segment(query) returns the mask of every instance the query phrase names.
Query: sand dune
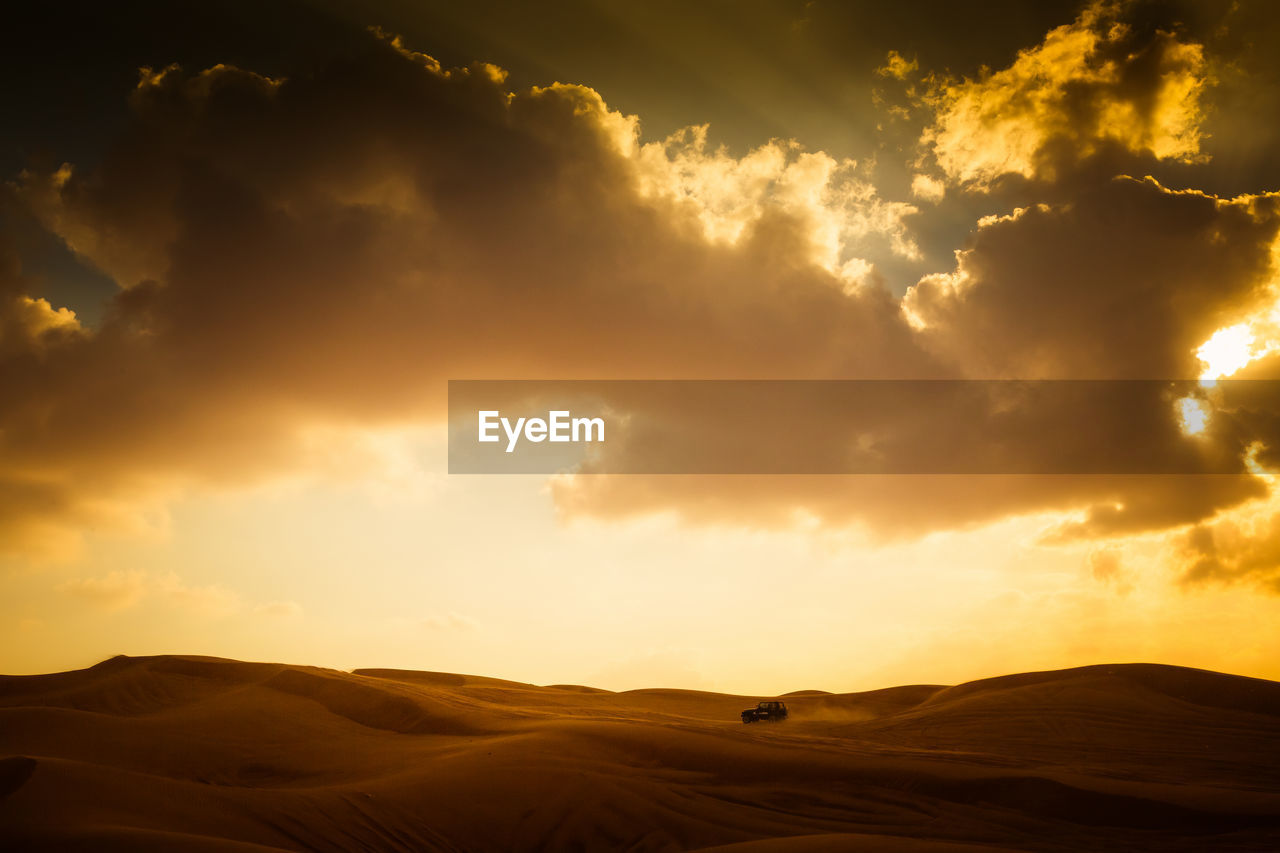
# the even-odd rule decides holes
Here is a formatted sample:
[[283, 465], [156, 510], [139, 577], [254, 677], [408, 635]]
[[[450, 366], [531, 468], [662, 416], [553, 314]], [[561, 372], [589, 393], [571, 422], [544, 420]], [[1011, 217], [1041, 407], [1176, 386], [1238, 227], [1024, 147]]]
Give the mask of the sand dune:
[[844, 695], [805, 690], [785, 696], [793, 717], [785, 723], [742, 726], [736, 713], [759, 698], [660, 688], [616, 693], [575, 685], [538, 686], [475, 676], [377, 669], [345, 673], [311, 667], [167, 656], [112, 659], [80, 672], [0, 678], [0, 849], [261, 851], [268, 850], [716, 850], [737, 852], [849, 850], [954, 853], [1000, 850], [1280, 850], [1280, 683], [1165, 666], [1119, 665], [1007, 676], [950, 687], [921, 685]]

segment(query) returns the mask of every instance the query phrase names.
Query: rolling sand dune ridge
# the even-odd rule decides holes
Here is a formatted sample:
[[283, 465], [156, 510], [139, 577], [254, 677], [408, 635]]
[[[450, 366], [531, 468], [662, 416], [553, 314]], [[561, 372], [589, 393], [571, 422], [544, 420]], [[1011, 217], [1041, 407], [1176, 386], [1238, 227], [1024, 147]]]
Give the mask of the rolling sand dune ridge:
[[82, 671], [0, 678], [0, 848], [17, 850], [374, 851], [388, 850], [893, 851], [956, 853], [1005, 850], [1276, 851], [1280, 842], [1280, 683], [1163, 665], [1120, 664], [996, 677], [955, 686], [915, 685], [845, 695], [806, 690], [780, 697], [791, 708], [788, 721], [742, 725], [738, 713], [763, 698], [664, 688], [614, 692], [574, 685], [540, 686], [477, 676], [379, 669], [347, 671], [185, 656], [115, 657]]

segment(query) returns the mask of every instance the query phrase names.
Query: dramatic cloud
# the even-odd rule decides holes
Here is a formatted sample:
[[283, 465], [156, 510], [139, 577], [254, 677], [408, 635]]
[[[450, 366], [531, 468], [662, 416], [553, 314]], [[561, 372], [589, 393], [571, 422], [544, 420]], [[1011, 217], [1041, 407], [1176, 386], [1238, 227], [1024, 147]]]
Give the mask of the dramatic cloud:
[[[52, 532], [126, 516], [138, 502], [187, 485], [241, 485], [310, 466], [316, 432], [440, 421], [446, 378], [1194, 378], [1204, 369], [1202, 348], [1222, 328], [1246, 322], [1273, 303], [1280, 201], [1265, 193], [1225, 199], [1124, 174], [1114, 153], [1196, 163], [1206, 74], [1201, 46], [1168, 33], [1128, 27], [1121, 6], [1096, 5], [999, 71], [934, 87], [925, 142], [939, 169], [915, 177], [917, 197], [940, 199], [947, 183], [982, 190], [1004, 174], [1036, 179], [1044, 197], [980, 220], [950, 269], [923, 277], [900, 299], [885, 286], [880, 266], [920, 257], [917, 207], [881, 193], [872, 166], [777, 139], [737, 155], [709, 143], [704, 126], [645, 142], [636, 118], [611, 110], [596, 90], [565, 84], [510, 90], [503, 70], [483, 62], [453, 70], [384, 36], [312, 70], [275, 78], [224, 65], [192, 74], [175, 67], [143, 70], [123, 133], [98, 165], [27, 170], [8, 187], [8, 197], [119, 286], [102, 321], [84, 329], [70, 312], [40, 299], [12, 261], [0, 281], [0, 524], [4, 545], [23, 551]], [[1267, 490], [1246, 464], [1246, 450], [1275, 431], [1265, 418], [1238, 418], [1195, 439], [1180, 428], [1173, 399], [1137, 396], [1110, 414], [1131, 429], [1113, 452], [1197, 453], [1236, 464], [1225, 476], [560, 478], [552, 490], [562, 512], [606, 517], [671, 510], [701, 522], [863, 524], [885, 537], [1038, 512], [1059, 513], [1058, 538], [1100, 537], [1198, 522]], [[935, 415], [879, 426], [889, 436], [953, 430], [974, 454], [991, 450], [995, 407], [945, 423]], [[1030, 412], [1021, 446], [1049, 456], [1079, 427], [1050, 409]], [[762, 417], [739, 437], [746, 446], [777, 446], [779, 420]], [[894, 53], [881, 77], [908, 80], [916, 62]]]
[[1265, 494], [1265, 485], [1248, 475], [1046, 476], [1024, 475], [964, 476], [960, 475], [674, 476], [637, 476], [619, 477], [564, 476], [553, 481], [553, 493], [564, 513], [619, 518], [675, 510], [697, 523], [779, 527], [858, 526], [871, 541], [887, 541], [943, 529], [963, 529], [1013, 515], [1070, 511], [1084, 520], [1067, 522], [1051, 530], [1046, 541], [1061, 542], [1121, 535], [1179, 526]]
[[956, 270], [926, 277], [906, 293], [904, 305], [932, 349], [949, 363], [960, 364], [981, 377], [1147, 379], [1196, 377], [1204, 370], [1196, 350], [1221, 327], [1228, 326], [1271, 302], [1275, 283], [1273, 250], [1280, 228], [1280, 194], [1221, 199], [1193, 191], [1172, 191], [1152, 181], [1122, 177], [1081, 186], [1069, 203], [1035, 205], [981, 221], [968, 249], [958, 252]]
[[[1209, 83], [1202, 45], [1180, 41], [1173, 33], [1136, 28], [1122, 17], [1132, 4], [1096, 0], [1071, 24], [1053, 29], [1039, 46], [1021, 52], [1009, 67], [971, 79], [935, 81], [924, 98], [937, 114], [923, 141], [938, 166], [950, 181], [983, 188], [1004, 174], [1053, 180], [1058, 161], [1083, 159], [1110, 145], [1164, 159], [1195, 161], [1200, 155], [1203, 94]], [[900, 77], [909, 71], [899, 58], [896, 68]]]
[[[1082, 186], [1071, 203], [1042, 204], [983, 221], [952, 272], [926, 277], [902, 301], [923, 345], [950, 369], [968, 378], [1005, 378], [1122, 380], [1195, 377], [1204, 370], [1200, 345], [1218, 329], [1269, 306], [1275, 296], [1274, 249], [1280, 222], [1276, 195], [1223, 200], [1192, 191], [1172, 191], [1152, 181], [1120, 177]], [[562, 478], [555, 486], [556, 497], [569, 512], [620, 515], [660, 511], [672, 505], [701, 520], [786, 524], [804, 516], [834, 525], [861, 521], [874, 536], [893, 536], [985, 521], [1008, 514], [1071, 509], [1080, 515], [1055, 529], [1052, 540], [1103, 537], [1185, 525], [1266, 493], [1266, 483], [1249, 472], [1248, 458], [1254, 442], [1280, 447], [1276, 400], [1256, 399], [1240, 387], [1197, 401], [1209, 413], [1201, 435], [1190, 434], [1173, 399], [1162, 399], [1149, 384], [1118, 383], [1109, 405], [1075, 410], [1046, 398], [1014, 401], [1019, 416], [1010, 419], [995, 399], [981, 404], [967, 396], [944, 413], [927, 406], [894, 409], [899, 419], [868, 425], [863, 414], [831, 409], [824, 420], [808, 414], [817, 432], [837, 420], [901, 469], [914, 454], [929, 474], [928, 452], [942, 449], [982, 470], [1032, 470], [1078, 454], [1080, 471], [1107, 459], [1118, 474], [1137, 459], [1199, 459], [1213, 475], [1173, 476], [727, 478]], [[796, 457], [795, 470], [816, 470], [812, 457], [831, 448], [804, 436], [785, 416], [752, 418], [724, 445], [736, 452]], [[682, 450], [678, 440], [644, 444], [655, 468]], [[664, 435], [698, 434], [698, 423], [663, 429]], [[930, 439], [945, 422], [946, 441]], [[626, 454], [629, 448], [613, 446], [605, 454]], [[1002, 459], [984, 469], [994, 450]]]
[[1251, 512], [1241, 512], [1208, 524], [1197, 525], [1178, 540], [1175, 551], [1183, 572], [1182, 580], [1187, 584], [1222, 583], [1255, 583], [1280, 595], [1280, 513], [1276, 513], [1273, 501]]
[[[852, 160], [839, 161], [822, 152], [805, 152], [798, 142], [773, 141], [736, 159], [723, 148], [708, 152], [706, 125], [686, 129], [661, 142], [647, 143], [634, 152], [638, 162], [641, 194], [675, 202], [696, 215], [709, 239], [733, 242], [767, 215], [786, 215], [808, 224], [811, 260], [846, 281], [846, 287], [860, 285], [873, 268], [867, 259], [850, 253], [854, 249], [869, 244], [909, 259], [920, 256], [903, 220], [917, 210], [908, 203], [882, 201], [871, 183], [858, 175], [859, 164]], [[622, 148], [630, 154], [633, 146], [628, 137], [622, 137]], [[627, 130], [634, 139], [634, 124]]]
[[451, 71], [390, 41], [372, 39], [363, 53], [307, 77], [278, 81], [222, 65], [197, 74], [145, 71], [132, 100], [134, 121], [102, 165], [82, 175], [70, 167], [24, 175], [10, 191], [85, 260], [113, 277], [121, 288], [99, 329], [84, 334], [69, 315], [27, 298], [15, 269], [6, 278], [6, 353], [0, 474], [19, 511], [81, 522], [102, 506], [183, 481], [239, 482], [306, 463], [301, 433], [318, 423], [382, 423], [440, 413], [443, 379], [452, 376], [767, 376], [922, 375], [932, 370], [889, 294], [874, 284], [851, 288], [843, 241], [880, 223], [898, 225], [864, 185], [849, 182], [847, 165], [779, 143], [737, 160], [687, 142], [638, 145], [634, 121], [610, 111], [590, 89], [560, 85], [509, 94], [500, 71], [484, 64]]

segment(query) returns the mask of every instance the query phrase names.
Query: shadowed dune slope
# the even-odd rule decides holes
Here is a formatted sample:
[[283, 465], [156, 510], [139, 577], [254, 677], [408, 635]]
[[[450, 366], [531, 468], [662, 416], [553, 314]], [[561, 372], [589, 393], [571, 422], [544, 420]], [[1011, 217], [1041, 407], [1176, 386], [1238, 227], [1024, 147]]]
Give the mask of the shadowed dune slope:
[[789, 721], [742, 726], [737, 712], [763, 698], [666, 689], [613, 692], [573, 685], [538, 686], [477, 676], [376, 669], [345, 673], [320, 668], [178, 656], [112, 659], [76, 673], [0, 677], [0, 849], [261, 851], [266, 850], [582, 850], [869, 851], [1114, 850], [1280, 850], [1280, 684], [1199, 670], [1134, 664], [1012, 675], [950, 687], [919, 685], [851, 694], [788, 693]]

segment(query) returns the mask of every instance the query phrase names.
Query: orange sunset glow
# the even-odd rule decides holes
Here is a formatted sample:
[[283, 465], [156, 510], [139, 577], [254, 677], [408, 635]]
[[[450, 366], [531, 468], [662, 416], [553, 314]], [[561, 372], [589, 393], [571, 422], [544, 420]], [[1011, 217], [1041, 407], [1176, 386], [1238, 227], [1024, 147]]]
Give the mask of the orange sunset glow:
[[[291, 0], [287, 2], [23, 9], [7, 29], [0, 230], [0, 673], [0, 833], [27, 849], [231, 849], [240, 842], [256, 849], [836, 849], [961, 851], [1006, 849], [1263, 850], [1280, 843], [1280, 780], [1263, 770], [1170, 770], [1153, 757], [1096, 776], [1225, 787], [1176, 795], [1100, 782], [1087, 790], [1240, 818], [1197, 848], [1179, 818], [1069, 836], [940, 830], [916, 848], [841, 822], [778, 801], [778, 819], [708, 810], [691, 829], [662, 794], [630, 791], [630, 770], [555, 815], [516, 805], [427, 819], [376, 757], [409, 750], [417, 768], [463, 760], [421, 738], [490, 738], [505, 767], [545, 767], [541, 752], [503, 753], [509, 719], [632, 720], [637, 766], [686, 767], [643, 726], [684, 738], [715, 722], [715, 779], [762, 761], [723, 738], [802, 737], [793, 749], [845, 749], [821, 784], [843, 798], [848, 755], [901, 748], [1026, 758], [1041, 734], [1004, 751], [932, 721], [918, 742], [901, 733], [943, 698], [814, 700], [906, 685], [939, 688], [1013, 674], [1143, 664], [1141, 703], [1168, 689], [1173, 666], [1240, 677], [1203, 695], [1244, 696], [1241, 763], [1274, 749], [1280, 659], [1280, 424], [1250, 380], [1280, 380], [1280, 15], [1266, 2], [838, 2], [481, 4]], [[631, 418], [600, 404], [598, 469], [472, 475], [451, 464], [451, 421], [473, 430], [477, 414], [450, 400], [450, 380], [799, 380], [1184, 382], [1086, 416], [1004, 401], [876, 416], [856, 428], [836, 409], [794, 420], [775, 398], [757, 399], [729, 438], [659, 396]], [[244, 766], [273, 779], [256, 807], [310, 826], [297, 790], [340, 790], [381, 834], [363, 834], [324, 801], [325, 831], [184, 822], [177, 787], [139, 807], [111, 804], [47, 833], [61, 790], [115, 789], [103, 766], [157, 778], [198, 746], [102, 754], [89, 746], [139, 715], [170, 734], [244, 746], [257, 728], [206, 723], [235, 704], [208, 684], [263, 684], [279, 687], [253, 713], [308, 729], [319, 705], [398, 741], [366, 748], [315, 718], [335, 762], [275, 778], [287, 756], [172, 772], [183, 784], [247, 786]], [[296, 673], [363, 690], [402, 669], [391, 695], [458, 729], [368, 723], [365, 692], [339, 701]], [[814, 472], [818, 428], [888, 473]], [[650, 424], [706, 442], [720, 467], [691, 470], [683, 449], [639, 431]], [[790, 721], [741, 726], [740, 709], [797, 691]], [[493, 418], [494, 459], [543, 439]], [[740, 446], [795, 473], [722, 470]], [[248, 670], [209, 676], [204, 657], [299, 668]], [[912, 469], [939, 441], [961, 471]], [[1087, 458], [1153, 460], [1148, 468], [1069, 466]], [[749, 847], [796, 835], [813, 846]], [[558, 728], [567, 756], [585, 742]]]

